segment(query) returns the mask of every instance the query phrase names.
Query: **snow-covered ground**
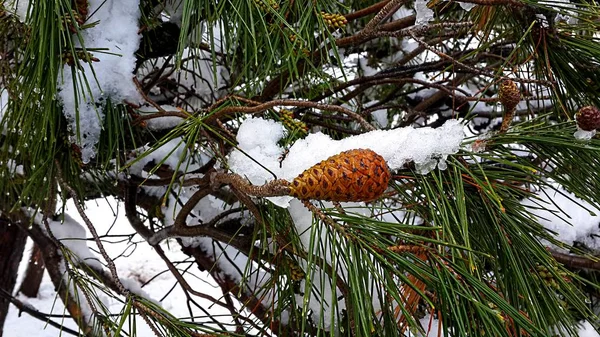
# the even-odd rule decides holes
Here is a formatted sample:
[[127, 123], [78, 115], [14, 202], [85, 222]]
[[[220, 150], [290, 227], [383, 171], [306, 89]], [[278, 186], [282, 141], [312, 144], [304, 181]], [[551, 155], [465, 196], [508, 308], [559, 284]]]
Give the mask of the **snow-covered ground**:
[[[124, 216], [124, 210], [113, 202], [109, 203], [102, 201], [88, 203], [89, 216], [100, 236], [110, 231], [111, 237], [107, 237], [104, 245], [109, 255], [114, 259], [120, 278], [139, 286], [164, 308], [174, 315], [191, 321], [184, 292], [158, 255], [138, 236], [134, 236], [130, 241], [128, 236], [135, 233]], [[11, 305], [4, 329], [4, 337], [52, 337], [69, 335], [25, 313], [19, 314], [18, 309]], [[46, 314], [61, 315], [66, 312], [62, 302], [56, 295], [53, 284], [46, 273], [37, 298], [28, 298], [18, 294], [18, 299], [29, 304], [39, 311]], [[220, 299], [222, 293], [206, 272], [202, 272], [192, 263], [182, 263], [177, 265], [181, 273], [188, 268], [184, 276], [189, 284], [196, 290]], [[213, 318], [226, 324], [230, 322], [224, 309], [218, 306], [214, 306], [208, 301], [195, 297], [194, 300], [211, 313]], [[167, 242], [162, 242], [162, 248], [171, 261], [185, 261], [189, 258], [179, 251], [179, 245]], [[104, 296], [105, 303], [112, 313], [119, 313], [123, 308], [123, 304], [115, 299]], [[142, 319], [137, 318], [137, 336], [153, 336], [152, 332]], [[18, 285], [26, 268], [32, 244], [29, 240], [20, 269]], [[197, 322], [210, 322], [211, 318], [206, 317], [206, 313], [192, 305], [192, 312]], [[77, 331], [75, 323], [69, 318], [53, 317], [54, 321]], [[84, 224], [71, 203], [68, 208], [68, 213], [81, 224]], [[95, 244], [88, 238], [92, 237], [86, 229], [89, 247], [94, 250]], [[95, 254], [101, 260], [99, 254]]]

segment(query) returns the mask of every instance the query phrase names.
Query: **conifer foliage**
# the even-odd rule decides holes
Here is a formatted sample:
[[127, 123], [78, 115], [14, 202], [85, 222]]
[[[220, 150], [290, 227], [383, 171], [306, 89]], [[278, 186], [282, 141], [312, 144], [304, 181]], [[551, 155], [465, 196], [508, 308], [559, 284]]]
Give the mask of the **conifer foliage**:
[[[0, 6], [0, 226], [15, 225], [38, 246], [63, 316], [77, 328], [63, 327], [65, 320], [21, 302], [13, 289], [0, 289], [0, 303], [9, 303], [59, 332], [95, 336], [465, 336], [598, 336], [600, 239], [600, 141], [595, 131], [600, 127], [600, 25], [598, 4], [588, 0], [412, 0], [205, 0], [4, 0]], [[99, 213], [98, 202], [109, 202], [115, 213]], [[143, 264], [131, 260], [135, 250], [145, 252]]]

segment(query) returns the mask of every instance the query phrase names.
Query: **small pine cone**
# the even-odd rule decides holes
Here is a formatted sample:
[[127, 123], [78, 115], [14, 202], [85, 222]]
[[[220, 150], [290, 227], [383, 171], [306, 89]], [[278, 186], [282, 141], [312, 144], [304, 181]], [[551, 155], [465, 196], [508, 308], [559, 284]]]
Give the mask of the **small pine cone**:
[[499, 89], [498, 94], [499, 99], [502, 105], [505, 107], [506, 111], [510, 111], [514, 109], [520, 101], [521, 97], [520, 92], [516, 84], [511, 80], [504, 80], [500, 85]]
[[593, 106], [587, 106], [580, 108], [576, 115], [577, 126], [578, 125], [580, 129], [587, 131], [592, 131], [600, 128], [600, 110]]
[[88, 62], [88, 59], [90, 63], [93, 62], [98, 62], [100, 61], [98, 58], [94, 57], [92, 53], [88, 52], [85, 52], [82, 50], [78, 51], [77, 52], [77, 58], [85, 62]]
[[64, 52], [61, 56], [61, 57], [63, 64], [68, 64], [66, 65], [73, 66], [75, 63], [75, 59], [72, 54], [71, 52]]
[[336, 13], [331, 13], [321, 12], [321, 15], [326, 25], [332, 28], [340, 28], [344, 27], [347, 23], [347, 19], [343, 15]]
[[303, 200], [312, 199], [335, 201], [371, 201], [381, 196], [387, 188], [390, 177], [390, 172], [384, 159], [372, 150], [364, 149], [356, 149], [343, 152], [327, 159], [306, 170], [294, 179], [290, 186], [290, 195]]
[[294, 120], [294, 124], [295, 128], [296, 131], [303, 135], [307, 134], [309, 130], [309, 127], [302, 121], [298, 120]]
[[254, 3], [262, 10], [266, 12], [269, 12], [272, 7], [273, 10], [277, 10], [279, 9], [279, 5], [276, 0], [254, 0]]
[[294, 119], [293, 112], [289, 110], [285, 109], [280, 109], [280, 115], [281, 121], [286, 128], [291, 131], [299, 134], [303, 136], [308, 133], [308, 126], [304, 122]]
[[305, 273], [302, 269], [298, 264], [298, 263], [291, 258], [286, 256], [285, 258], [284, 256], [283, 262], [288, 269], [289, 269], [289, 273], [290, 277], [293, 281], [299, 281], [305, 278]]
[[282, 117], [282, 118], [292, 120], [294, 118], [293, 113], [293, 112], [287, 109], [282, 109], [281, 108], [280, 113]]

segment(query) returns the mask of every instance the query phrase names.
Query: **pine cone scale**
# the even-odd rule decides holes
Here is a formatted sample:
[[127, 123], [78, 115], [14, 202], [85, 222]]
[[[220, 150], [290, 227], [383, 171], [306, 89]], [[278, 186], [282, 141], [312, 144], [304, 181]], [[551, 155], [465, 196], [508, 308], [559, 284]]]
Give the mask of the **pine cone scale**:
[[335, 201], [370, 201], [379, 197], [386, 190], [390, 177], [389, 169], [383, 158], [371, 150], [358, 149], [346, 151], [325, 160], [306, 170], [292, 181], [290, 194], [300, 199], [315, 199]]

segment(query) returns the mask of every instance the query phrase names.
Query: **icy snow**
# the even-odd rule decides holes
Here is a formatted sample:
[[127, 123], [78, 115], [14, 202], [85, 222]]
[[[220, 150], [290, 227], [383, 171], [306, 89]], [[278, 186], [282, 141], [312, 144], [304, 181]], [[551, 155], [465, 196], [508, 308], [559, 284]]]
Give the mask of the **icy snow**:
[[388, 126], [388, 110], [386, 109], [380, 109], [375, 111], [374, 112], [373, 110], [372, 115], [374, 119], [380, 127], [385, 128]]
[[5, 9], [6, 9], [8, 13], [14, 14], [21, 22], [25, 22], [28, 13], [29, 7], [29, 1], [27, 0], [6, 0], [4, 3]]
[[596, 130], [593, 130], [589, 131], [583, 130], [578, 127], [576, 132], [574, 134], [575, 139], [582, 141], [587, 141], [593, 138], [596, 134]]
[[[161, 116], [145, 120], [146, 127], [152, 131], [158, 131], [172, 129], [180, 124], [185, 120], [181, 117], [175, 116]], [[146, 115], [161, 115], [158, 109], [152, 106], [142, 106], [136, 111], [140, 112], [142, 117]], [[178, 111], [177, 107], [169, 105], [161, 105], [160, 108], [167, 112], [174, 111]]]
[[[427, 127], [419, 128], [407, 127], [390, 130], [377, 130], [335, 141], [323, 133], [313, 133], [293, 144], [280, 165], [284, 150], [277, 143], [283, 136], [283, 126], [277, 122], [256, 118], [249, 118], [243, 122], [238, 131], [237, 139], [239, 147], [231, 153], [229, 162], [230, 170], [247, 178], [254, 184], [263, 184], [277, 177], [290, 181], [305, 170], [331, 156], [347, 150], [361, 148], [373, 150], [384, 158], [391, 170], [402, 168], [406, 163], [413, 161], [420, 173], [426, 174], [439, 164], [443, 168], [448, 155], [457, 152], [464, 137], [463, 125], [455, 120], [449, 120], [441, 127], [434, 129]], [[282, 207], [288, 207], [291, 196], [268, 198], [275, 204]], [[253, 157], [260, 165], [247, 157]]]
[[578, 332], [578, 336], [581, 337], [600, 337], [600, 335], [593, 327], [588, 321], [584, 321], [582, 325], [582, 326]]
[[[96, 51], [92, 54], [101, 61], [93, 63], [93, 68], [87, 63], [81, 62], [84, 71], [73, 74], [71, 66], [65, 65], [63, 69], [63, 73], [59, 80], [59, 95], [62, 102], [65, 116], [69, 122], [73, 134], [72, 141], [81, 148], [83, 162], [88, 163], [95, 155], [95, 144], [99, 141], [104, 115], [101, 109], [109, 97], [113, 103], [118, 104], [126, 100], [133, 103], [139, 103], [140, 96], [132, 79], [136, 59], [134, 54], [138, 47], [140, 39], [138, 35], [139, 0], [89, 0], [89, 13], [95, 13], [87, 21], [99, 21], [97, 26], [84, 30], [81, 34], [86, 48], [107, 48], [107, 51]], [[72, 81], [75, 76], [77, 84]]]
[[168, 166], [173, 170], [177, 170], [181, 171], [186, 170], [192, 171], [198, 168], [198, 165], [189, 163], [189, 152], [185, 142], [182, 137], [177, 137], [170, 140], [158, 148], [152, 148], [148, 146], [144, 146], [135, 150], [140, 156], [134, 158], [129, 161], [130, 165], [129, 169], [129, 173], [143, 177], [147, 177], [143, 170], [146, 165], [151, 164], [157, 165], [160, 164]]
[[5, 88], [0, 88], [0, 134], [5, 135], [6, 135], [7, 132], [6, 127], [6, 122], [4, 119], [6, 110], [8, 106], [9, 100], [8, 92]]
[[[337, 259], [337, 254], [331, 250], [336, 246], [330, 241], [331, 237], [327, 235], [327, 231], [324, 225], [313, 226], [313, 215], [299, 200], [295, 199], [290, 202], [289, 212], [291, 216], [302, 244], [307, 249], [314, 247], [314, 254], [320, 257], [327, 263], [331, 265], [336, 265], [338, 275], [343, 278], [347, 277], [348, 273], [346, 268], [340, 262], [332, 264], [332, 260]], [[320, 322], [325, 329], [329, 329], [332, 321], [332, 315], [335, 315], [333, 308], [333, 302], [335, 302], [336, 311], [345, 309], [345, 303], [340, 291], [336, 288], [333, 288], [328, 275], [319, 268], [314, 268], [308, 276], [311, 280], [313, 289], [318, 289], [318, 291], [307, 291], [304, 295], [296, 295], [296, 301], [299, 303], [305, 303], [311, 310], [314, 322]], [[343, 203], [343, 207], [347, 207], [357, 206], [357, 203]], [[333, 203], [325, 202], [324, 207], [333, 207]], [[316, 248], [314, 242], [315, 237], [319, 240]], [[342, 239], [336, 235], [338, 244]], [[377, 299], [375, 295], [373, 301], [375, 304]], [[303, 280], [301, 287], [306, 286]], [[313, 231], [319, 231], [317, 234]], [[363, 208], [362, 211], [367, 210]]]
[[3, 120], [5, 111], [6, 111], [8, 104], [9, 99], [8, 95], [8, 91], [2, 88], [0, 88], [0, 122]]

